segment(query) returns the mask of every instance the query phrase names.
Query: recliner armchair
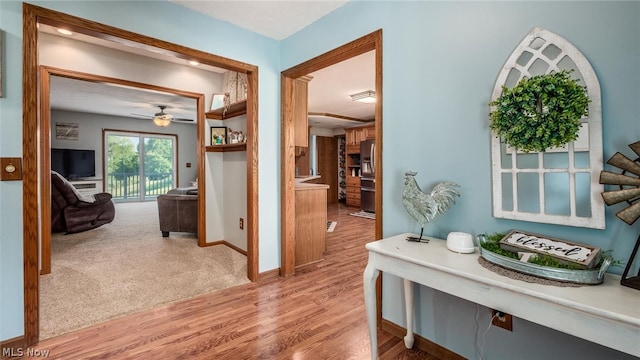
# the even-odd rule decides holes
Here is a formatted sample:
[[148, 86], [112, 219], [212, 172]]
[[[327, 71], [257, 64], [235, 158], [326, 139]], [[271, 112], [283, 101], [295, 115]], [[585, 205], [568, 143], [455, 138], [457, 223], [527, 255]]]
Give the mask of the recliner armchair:
[[58, 232], [75, 233], [93, 229], [108, 223], [112, 222], [115, 216], [115, 208], [113, 202], [111, 201], [112, 195], [108, 193], [100, 193], [93, 195], [95, 202], [89, 202], [84, 200], [82, 195], [77, 192], [73, 185], [56, 172], [52, 170], [51, 175], [51, 231], [55, 233]]
[[163, 237], [168, 237], [170, 232], [185, 232], [197, 234], [198, 228], [198, 199], [197, 190], [185, 189], [174, 189], [163, 195], [158, 195], [157, 200], [160, 229]]

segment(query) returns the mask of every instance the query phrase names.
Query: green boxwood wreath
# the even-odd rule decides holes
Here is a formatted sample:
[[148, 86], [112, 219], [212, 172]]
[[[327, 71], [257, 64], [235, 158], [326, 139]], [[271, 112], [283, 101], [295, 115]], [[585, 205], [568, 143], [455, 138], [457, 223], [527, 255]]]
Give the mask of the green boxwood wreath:
[[520, 80], [513, 88], [509, 89], [503, 86], [501, 96], [488, 104], [496, 107], [490, 114], [490, 126], [507, 144], [516, 149], [526, 152], [535, 151], [542, 152], [550, 148], [562, 146], [577, 139], [579, 129], [581, 125], [580, 119], [588, 114], [588, 105], [590, 101], [587, 95], [586, 87], [579, 85], [578, 80], [570, 77], [571, 71], [563, 70]]

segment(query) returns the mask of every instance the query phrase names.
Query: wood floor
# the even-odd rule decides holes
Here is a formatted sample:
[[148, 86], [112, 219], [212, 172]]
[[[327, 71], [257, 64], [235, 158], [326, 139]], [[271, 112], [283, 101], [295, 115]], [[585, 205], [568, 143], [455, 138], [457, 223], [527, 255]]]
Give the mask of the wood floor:
[[[359, 209], [331, 203], [328, 210], [328, 221], [338, 221], [335, 231], [327, 234], [327, 250], [324, 260], [297, 270], [296, 275], [286, 278], [276, 278], [224, 290], [128, 316], [43, 341], [34, 348], [49, 351], [49, 358], [58, 359], [286, 359], [370, 359], [370, 353], [363, 297], [362, 274], [367, 261], [364, 245], [374, 238], [374, 221], [347, 215]], [[436, 359], [424, 352], [404, 349], [402, 340], [382, 331], [378, 333], [380, 359]]]

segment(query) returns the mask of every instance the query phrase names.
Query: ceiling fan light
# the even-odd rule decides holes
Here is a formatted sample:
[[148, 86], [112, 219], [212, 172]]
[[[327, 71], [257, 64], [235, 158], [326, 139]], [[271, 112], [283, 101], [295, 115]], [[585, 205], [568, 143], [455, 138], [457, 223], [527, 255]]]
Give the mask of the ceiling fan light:
[[371, 90], [366, 91], [350, 95], [352, 101], [356, 101], [364, 103], [375, 103], [376, 101], [376, 96], [375, 92]]
[[160, 127], [164, 127], [168, 126], [171, 122], [172, 118], [172, 115], [164, 113], [164, 109], [166, 108], [166, 105], [158, 105], [159, 109], [160, 107], [160, 112], [155, 114], [153, 118], [153, 120], [154, 124]]
[[153, 120], [154, 124], [160, 127], [165, 127], [171, 124], [171, 118], [169, 115], [165, 114], [162, 115], [158, 115], [154, 116]]

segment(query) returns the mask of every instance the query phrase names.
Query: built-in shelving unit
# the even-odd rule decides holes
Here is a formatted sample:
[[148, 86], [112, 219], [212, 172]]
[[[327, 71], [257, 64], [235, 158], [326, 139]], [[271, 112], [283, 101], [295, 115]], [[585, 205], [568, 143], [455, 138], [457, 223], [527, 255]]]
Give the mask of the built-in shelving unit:
[[205, 149], [206, 152], [223, 152], [242, 151], [246, 151], [246, 143], [236, 143], [236, 144], [214, 145], [210, 146], [206, 146]]
[[361, 183], [360, 179], [361, 171], [360, 142], [369, 139], [375, 139], [375, 126], [360, 126], [362, 127], [349, 128], [345, 129], [346, 161], [346, 203], [348, 206], [361, 207]]
[[225, 120], [237, 116], [241, 115], [246, 114], [246, 100], [242, 100], [230, 105], [230, 106], [227, 110], [223, 116], [224, 107], [209, 111], [205, 113], [205, 118], [209, 119], [218, 120]]

